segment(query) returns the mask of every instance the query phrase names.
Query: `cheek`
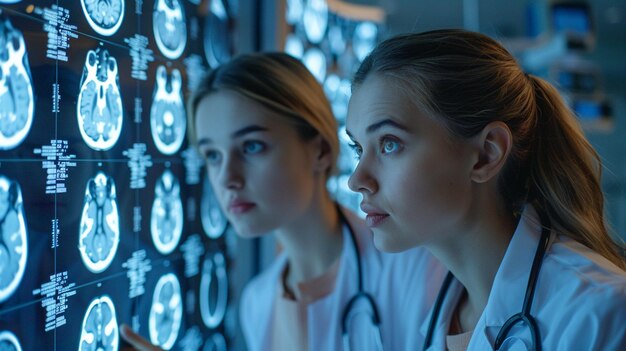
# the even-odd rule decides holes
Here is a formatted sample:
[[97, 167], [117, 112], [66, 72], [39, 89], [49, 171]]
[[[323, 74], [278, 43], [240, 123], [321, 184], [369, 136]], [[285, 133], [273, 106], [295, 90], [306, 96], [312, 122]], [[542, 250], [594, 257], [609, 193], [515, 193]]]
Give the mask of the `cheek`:
[[421, 228], [425, 231], [435, 231], [442, 226], [454, 222], [466, 206], [469, 199], [470, 184], [464, 175], [464, 171], [457, 160], [440, 157], [429, 157], [418, 162], [414, 162], [405, 170], [404, 175], [399, 175], [395, 191], [396, 198], [400, 201], [396, 202], [395, 208], [411, 228]]
[[260, 181], [257, 189], [267, 203], [274, 211], [286, 213], [299, 210], [309, 202], [312, 193], [310, 176], [304, 172], [301, 165], [297, 163], [288, 161], [281, 166], [272, 167], [263, 170], [259, 170]]

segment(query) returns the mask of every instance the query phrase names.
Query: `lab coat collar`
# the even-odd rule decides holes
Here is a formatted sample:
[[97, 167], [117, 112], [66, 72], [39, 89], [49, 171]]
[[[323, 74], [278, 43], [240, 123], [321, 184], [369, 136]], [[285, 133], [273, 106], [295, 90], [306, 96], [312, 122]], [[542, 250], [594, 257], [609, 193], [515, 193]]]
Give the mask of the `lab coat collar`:
[[530, 272], [535, 253], [541, 237], [541, 224], [539, 216], [533, 206], [527, 204], [511, 240], [495, 277], [493, 284], [483, 316], [485, 325], [484, 331], [491, 327], [501, 327], [513, 315], [522, 311], [523, 302]]
[[[455, 308], [464, 290], [463, 285], [458, 280], [454, 278], [451, 283], [442, 304], [439, 317], [433, 333], [431, 345], [426, 351], [443, 351], [447, 350], [447, 346], [445, 338], [448, 334], [451, 319]], [[420, 331], [422, 335], [422, 340], [424, 340], [427, 334], [429, 325], [434, 311], [434, 306], [432, 306], [427, 318], [422, 323], [420, 327]], [[420, 351], [423, 345], [416, 345]]]
[[[524, 210], [504, 257], [496, 274], [486, 307], [477, 325], [474, 336], [479, 329], [488, 340], [494, 339], [495, 335], [486, 335], [492, 330], [499, 330], [511, 316], [521, 311], [529, 274], [534, 256], [541, 234], [541, 228], [539, 216], [533, 206], [527, 205]], [[445, 337], [448, 333], [449, 325], [452, 315], [464, 289], [462, 285], [457, 279], [453, 279], [442, 305], [440, 315], [434, 333], [430, 351], [446, 350]], [[420, 333], [425, 337], [427, 333], [434, 307], [433, 305], [427, 319], [420, 326]]]

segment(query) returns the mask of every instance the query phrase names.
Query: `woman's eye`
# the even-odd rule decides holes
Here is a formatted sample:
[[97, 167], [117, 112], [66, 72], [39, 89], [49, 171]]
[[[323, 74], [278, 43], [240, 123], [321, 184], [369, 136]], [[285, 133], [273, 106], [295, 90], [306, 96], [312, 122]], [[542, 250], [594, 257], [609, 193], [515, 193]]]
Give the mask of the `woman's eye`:
[[385, 154], [388, 154], [396, 152], [400, 150], [400, 146], [401, 146], [399, 142], [395, 140], [387, 138], [382, 138], [381, 141], [381, 152]]
[[360, 158], [362, 154], [362, 150], [361, 146], [355, 143], [349, 143], [348, 145], [352, 150], [355, 154], [356, 159], [360, 159]]
[[208, 164], [213, 165], [219, 162], [220, 158], [220, 154], [217, 151], [213, 150], [209, 150], [205, 152], [205, 157], [207, 161]]
[[244, 142], [243, 147], [244, 154], [257, 154], [265, 150], [265, 145], [262, 143], [258, 141], [248, 141]]

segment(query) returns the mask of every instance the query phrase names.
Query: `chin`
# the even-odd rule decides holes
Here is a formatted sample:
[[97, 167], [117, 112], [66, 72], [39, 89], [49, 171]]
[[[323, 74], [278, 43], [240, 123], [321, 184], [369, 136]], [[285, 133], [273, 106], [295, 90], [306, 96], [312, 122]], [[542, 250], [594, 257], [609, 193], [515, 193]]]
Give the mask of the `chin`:
[[404, 244], [391, 234], [375, 231], [373, 235], [373, 239], [375, 247], [380, 251], [390, 253], [395, 253], [402, 252], [408, 250], [412, 248]]
[[250, 223], [234, 222], [230, 221], [233, 228], [239, 237], [248, 239], [252, 239], [264, 236], [270, 233], [273, 230], [266, 228], [266, 226], [257, 225]]

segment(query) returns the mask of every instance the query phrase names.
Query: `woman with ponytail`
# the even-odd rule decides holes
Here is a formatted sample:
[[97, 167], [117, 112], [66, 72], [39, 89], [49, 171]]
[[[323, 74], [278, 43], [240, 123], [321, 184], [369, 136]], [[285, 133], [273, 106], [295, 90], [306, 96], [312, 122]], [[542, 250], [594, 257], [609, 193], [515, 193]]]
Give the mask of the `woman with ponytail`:
[[623, 241], [611, 237], [607, 226], [600, 180], [601, 166], [599, 156], [585, 138], [575, 117], [552, 86], [541, 78], [524, 73], [513, 57], [496, 41], [484, 35], [460, 30], [441, 30], [397, 36], [382, 43], [365, 59], [355, 76], [346, 126], [360, 161], [349, 183], [350, 187], [363, 195], [362, 208], [373, 231], [375, 246], [384, 251], [400, 251], [419, 246], [427, 247], [450, 271], [431, 312], [419, 331], [426, 341], [415, 348], [432, 350], [626, 350], [626, 266]]

